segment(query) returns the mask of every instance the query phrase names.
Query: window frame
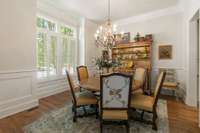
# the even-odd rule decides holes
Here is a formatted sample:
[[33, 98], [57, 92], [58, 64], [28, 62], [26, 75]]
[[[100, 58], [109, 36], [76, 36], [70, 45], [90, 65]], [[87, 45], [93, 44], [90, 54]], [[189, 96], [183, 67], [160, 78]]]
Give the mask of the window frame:
[[[38, 74], [38, 68], [37, 71], [37, 76], [36, 76], [38, 80], [43, 82], [51, 80], [55, 80], [60, 78], [64, 78], [65, 76], [62, 71], [63, 67], [62, 66], [62, 38], [65, 37], [71, 38], [71, 37], [76, 41], [75, 52], [75, 65], [77, 65], [78, 61], [78, 36], [77, 32], [79, 27], [73, 26], [68, 25], [61, 21], [57, 20], [56, 20], [45, 15], [37, 14], [36, 18], [40, 17], [41, 18], [45, 19], [51, 22], [55, 23], [55, 31], [51, 31], [47, 29], [41, 28], [37, 26], [37, 21], [36, 19], [36, 24], [37, 34], [40, 33], [45, 33], [47, 36], [46, 44], [47, 46], [47, 61], [48, 67], [49, 69], [50, 61], [49, 50], [51, 43], [50, 44], [51, 38], [51, 36], [55, 36], [57, 38], [56, 51], [56, 74], [54, 75], [50, 75], [48, 70], [47, 72], [47, 76], [43, 76], [39, 77]], [[74, 31], [73, 36], [65, 35], [64, 35], [60, 32], [60, 28], [61, 26], [65, 26], [72, 29]], [[37, 55], [37, 52], [36, 53]]]

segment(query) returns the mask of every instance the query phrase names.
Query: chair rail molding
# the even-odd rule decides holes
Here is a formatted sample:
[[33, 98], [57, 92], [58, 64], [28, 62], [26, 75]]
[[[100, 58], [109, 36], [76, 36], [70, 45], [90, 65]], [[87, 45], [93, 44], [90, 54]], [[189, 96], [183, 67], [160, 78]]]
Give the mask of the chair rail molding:
[[36, 69], [31, 69], [29, 70], [20, 70], [4, 71], [0, 71], [0, 119], [19, 112], [38, 106], [38, 99], [36, 96], [36, 90], [35, 92], [36, 86]]

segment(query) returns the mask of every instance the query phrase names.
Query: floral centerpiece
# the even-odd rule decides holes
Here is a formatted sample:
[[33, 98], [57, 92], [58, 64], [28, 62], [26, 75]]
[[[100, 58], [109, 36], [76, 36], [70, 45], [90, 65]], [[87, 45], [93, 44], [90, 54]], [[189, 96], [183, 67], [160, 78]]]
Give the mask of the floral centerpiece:
[[99, 58], [95, 58], [94, 63], [98, 70], [103, 70], [105, 67], [107, 70], [108, 73], [110, 68], [118, 67], [122, 64], [117, 60], [111, 59], [106, 59], [102, 57], [97, 57]]

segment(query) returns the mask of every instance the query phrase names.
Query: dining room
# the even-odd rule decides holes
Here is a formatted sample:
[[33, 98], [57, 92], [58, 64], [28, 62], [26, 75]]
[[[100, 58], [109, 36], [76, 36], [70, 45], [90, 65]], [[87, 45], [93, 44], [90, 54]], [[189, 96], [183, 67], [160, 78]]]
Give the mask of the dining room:
[[199, 77], [200, 71], [200, 54], [199, 50], [200, 38], [200, 4], [199, 0], [168, 0], [166, 1], [154, 0], [57, 0], [4, 0], [0, 2], [0, 36], [1, 40], [0, 51], [0, 133], [200, 133], [200, 108], [199, 104], [200, 98], [200, 81]]

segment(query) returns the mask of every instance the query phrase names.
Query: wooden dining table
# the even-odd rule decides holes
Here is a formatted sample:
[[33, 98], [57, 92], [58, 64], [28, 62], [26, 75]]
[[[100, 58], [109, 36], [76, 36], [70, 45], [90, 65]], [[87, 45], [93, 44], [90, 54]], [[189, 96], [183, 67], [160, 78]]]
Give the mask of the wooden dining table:
[[[81, 88], [83, 88], [93, 92], [100, 92], [100, 78], [98, 77], [90, 77], [90, 78], [80, 81], [80, 83], [79, 83]], [[132, 89], [133, 91], [139, 89], [141, 87], [139, 81], [135, 80], [133, 80], [132, 85]]]

